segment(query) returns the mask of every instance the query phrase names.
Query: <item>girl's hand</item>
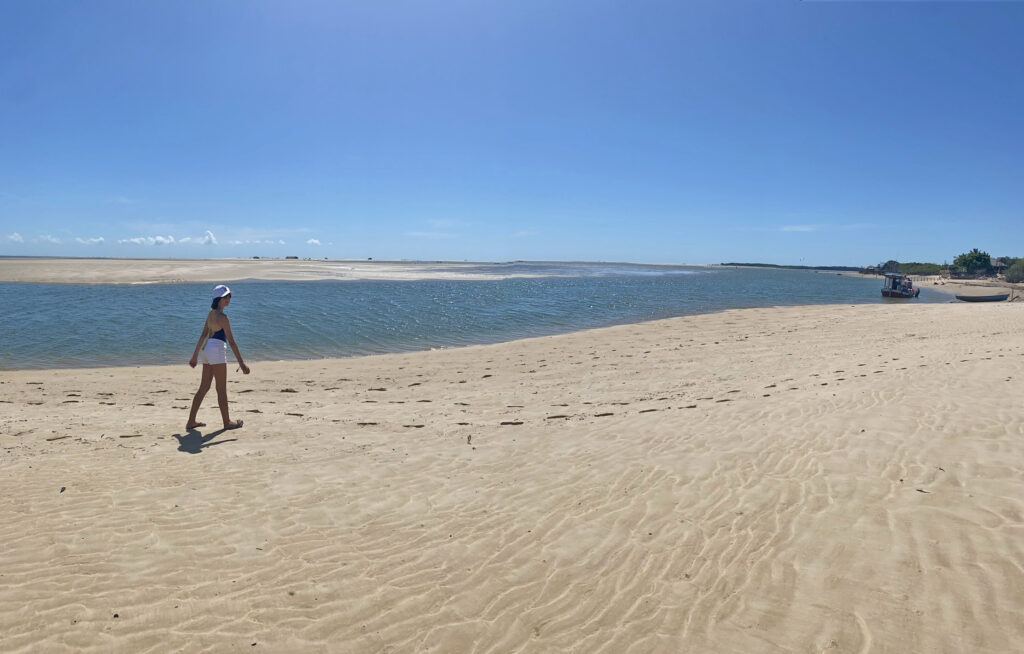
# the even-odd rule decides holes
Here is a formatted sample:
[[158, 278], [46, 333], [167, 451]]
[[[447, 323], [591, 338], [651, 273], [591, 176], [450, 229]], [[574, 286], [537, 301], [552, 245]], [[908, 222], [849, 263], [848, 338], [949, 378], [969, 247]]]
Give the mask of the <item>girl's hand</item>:
[[241, 371], [242, 369], [243, 374], [247, 375], [250, 374], [250, 369], [246, 364], [242, 363], [240, 365]]
[[193, 368], [195, 368], [197, 364], [197, 357], [195, 354], [189, 361], [189, 366]]

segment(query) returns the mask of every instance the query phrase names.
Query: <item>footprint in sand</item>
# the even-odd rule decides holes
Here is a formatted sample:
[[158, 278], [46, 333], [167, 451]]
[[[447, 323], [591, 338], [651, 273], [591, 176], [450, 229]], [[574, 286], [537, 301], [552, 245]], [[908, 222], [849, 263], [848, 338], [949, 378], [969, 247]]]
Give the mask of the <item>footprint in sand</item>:
[[521, 425], [524, 423], [521, 421], [504, 421], [500, 422], [501, 427], [502, 426], [510, 426]]

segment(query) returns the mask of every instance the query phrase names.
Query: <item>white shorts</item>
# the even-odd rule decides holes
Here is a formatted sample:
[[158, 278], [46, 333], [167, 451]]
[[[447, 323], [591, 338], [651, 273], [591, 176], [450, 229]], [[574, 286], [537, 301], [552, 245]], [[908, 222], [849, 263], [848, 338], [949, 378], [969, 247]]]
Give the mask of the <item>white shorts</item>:
[[201, 353], [201, 357], [202, 363], [207, 365], [220, 364], [227, 364], [227, 342], [216, 339], [210, 338], [207, 342], [205, 347]]

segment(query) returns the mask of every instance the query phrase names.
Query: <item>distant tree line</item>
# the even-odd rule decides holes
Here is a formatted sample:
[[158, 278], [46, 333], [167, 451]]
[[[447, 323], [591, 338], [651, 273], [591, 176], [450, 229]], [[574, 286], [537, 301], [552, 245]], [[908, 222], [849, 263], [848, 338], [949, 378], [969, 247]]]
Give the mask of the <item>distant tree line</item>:
[[[916, 276], [937, 275], [947, 270], [952, 277], [964, 278], [992, 276], [1004, 270], [1006, 281], [1014, 283], [1024, 282], [1024, 258], [1005, 256], [994, 259], [986, 252], [975, 248], [955, 257], [952, 264], [941, 264], [913, 262], [902, 263], [895, 260], [889, 260], [874, 267], [865, 268], [860, 272], [895, 272]], [[993, 264], [994, 262], [1001, 262], [1000, 271]]]

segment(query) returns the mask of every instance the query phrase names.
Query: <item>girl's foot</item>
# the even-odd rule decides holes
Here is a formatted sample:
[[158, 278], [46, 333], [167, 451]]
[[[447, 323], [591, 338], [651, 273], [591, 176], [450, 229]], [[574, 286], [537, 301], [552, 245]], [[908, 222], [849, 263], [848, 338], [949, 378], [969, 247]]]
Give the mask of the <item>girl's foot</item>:
[[243, 420], [238, 420], [236, 421], [232, 421], [231, 423], [225, 424], [224, 429], [229, 430], [241, 428], [243, 425]]
[[206, 424], [202, 422], [194, 422], [196, 423], [188, 424], [186, 427], [186, 431], [190, 431], [199, 427], [203, 427], [207, 425]]

